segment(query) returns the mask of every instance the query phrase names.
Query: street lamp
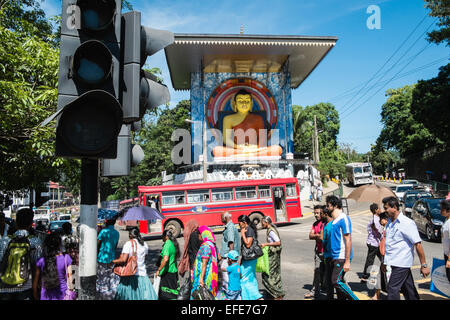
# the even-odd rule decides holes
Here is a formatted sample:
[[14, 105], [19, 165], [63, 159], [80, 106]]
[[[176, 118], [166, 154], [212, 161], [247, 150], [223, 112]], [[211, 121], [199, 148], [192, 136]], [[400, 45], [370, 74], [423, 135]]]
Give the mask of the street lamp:
[[[206, 119], [205, 119], [202, 121], [203, 125], [203, 130], [202, 128], [203, 136], [203, 161], [203, 182], [206, 183], [207, 181], [207, 140], [206, 123]], [[188, 119], [185, 119], [185, 122], [192, 123], [198, 123], [201, 121], [196, 121]]]

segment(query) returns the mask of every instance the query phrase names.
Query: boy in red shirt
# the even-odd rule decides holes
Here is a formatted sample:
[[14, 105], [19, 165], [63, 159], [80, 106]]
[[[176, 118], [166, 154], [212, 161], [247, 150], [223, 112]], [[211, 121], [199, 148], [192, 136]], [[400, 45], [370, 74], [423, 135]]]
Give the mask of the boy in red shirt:
[[319, 205], [314, 206], [314, 215], [316, 220], [313, 224], [309, 235], [309, 239], [316, 241], [314, 252], [315, 252], [314, 258], [315, 266], [314, 270], [313, 287], [310, 292], [305, 294], [305, 298], [318, 298], [320, 294], [320, 289], [323, 285], [323, 277], [325, 265], [324, 266], [323, 249], [322, 240], [320, 239], [320, 235], [323, 230], [325, 223], [322, 219], [324, 206]]

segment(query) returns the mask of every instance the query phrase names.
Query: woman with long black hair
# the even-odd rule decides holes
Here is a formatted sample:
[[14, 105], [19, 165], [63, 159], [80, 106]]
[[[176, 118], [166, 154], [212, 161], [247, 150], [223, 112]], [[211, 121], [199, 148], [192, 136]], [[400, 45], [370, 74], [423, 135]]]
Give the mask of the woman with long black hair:
[[180, 252], [178, 243], [175, 237], [173, 237], [171, 230], [164, 230], [163, 235], [162, 233], [163, 247], [160, 255], [161, 257], [161, 262], [156, 272], [156, 276], [160, 276], [161, 278], [158, 296], [160, 300], [176, 300], [178, 295], [178, 274], [177, 261], [180, 257]]
[[120, 277], [120, 282], [116, 290], [115, 300], [157, 300], [156, 293], [146, 271], [145, 258], [148, 252], [148, 247], [137, 228], [134, 228], [129, 231], [129, 241], [126, 242], [122, 250], [122, 252], [119, 258], [113, 261], [114, 264], [126, 264], [130, 256], [136, 251], [137, 259], [137, 270], [135, 275]]
[[[61, 250], [62, 242], [61, 237], [56, 233], [50, 233], [45, 239], [43, 243], [43, 252], [44, 256], [37, 261], [35, 271], [35, 275], [33, 283], [33, 295], [36, 300], [64, 300], [65, 294], [68, 288], [68, 283], [72, 284], [72, 272], [71, 268], [72, 260], [68, 254], [63, 254]], [[40, 293], [38, 292], [39, 286], [39, 280], [41, 283], [41, 288]]]
[[[256, 267], [257, 259], [247, 260], [242, 259], [241, 264], [242, 273], [241, 284], [241, 294], [242, 300], [257, 300], [262, 299], [262, 294], [259, 292], [257, 279], [256, 276]], [[257, 227], [250, 221], [249, 217], [245, 215], [238, 216], [238, 220], [242, 239], [241, 243], [241, 247], [246, 246], [246, 248], [250, 248], [252, 244], [257, 238]]]

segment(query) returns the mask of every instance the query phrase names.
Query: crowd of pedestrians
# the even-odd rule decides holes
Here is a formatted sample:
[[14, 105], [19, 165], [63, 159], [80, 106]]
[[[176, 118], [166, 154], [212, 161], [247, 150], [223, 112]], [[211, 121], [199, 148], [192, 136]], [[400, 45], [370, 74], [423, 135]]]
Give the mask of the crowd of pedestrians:
[[[375, 272], [376, 277], [373, 300], [381, 300], [381, 291], [386, 292], [386, 300], [400, 300], [401, 292], [406, 300], [416, 300], [420, 298], [414, 282], [411, 269], [416, 251], [420, 264], [420, 272], [424, 278], [430, 274], [420, 236], [415, 222], [403, 215], [400, 209], [400, 204], [398, 199], [394, 196], [383, 198], [383, 212], [375, 202], [370, 207], [372, 215], [367, 226], [368, 237], [366, 242], [368, 250], [366, 259], [361, 277], [361, 282], [368, 282], [376, 256], [380, 262], [380, 267]], [[305, 294], [305, 298], [319, 298], [321, 291], [325, 293], [328, 300], [334, 299], [334, 294], [339, 299], [359, 300], [345, 281], [345, 274], [349, 271], [353, 257], [351, 220], [342, 210], [342, 201], [334, 195], [327, 197], [325, 206], [318, 205], [314, 206], [314, 215], [316, 219], [309, 234], [309, 239], [315, 240], [316, 244], [314, 250], [314, 272], [312, 289]], [[448, 259], [450, 252], [450, 200], [442, 200], [441, 205], [441, 215], [446, 218], [441, 230], [446, 274], [450, 282], [450, 263]]]
[[[239, 232], [228, 211], [221, 214], [221, 220], [225, 228], [218, 248], [214, 234], [208, 226], [201, 225], [194, 219], [189, 221], [184, 228], [184, 247], [181, 251], [178, 242], [170, 230], [164, 230], [162, 237], [163, 245], [156, 265], [157, 269], [152, 282], [147, 271], [148, 246], [137, 228], [129, 229], [129, 240], [124, 244], [120, 255], [116, 258], [120, 234], [115, 228], [116, 217], [107, 218], [105, 227], [98, 234], [97, 240], [98, 250], [97, 265], [96, 300], [191, 300], [202, 299], [237, 300], [284, 299], [285, 293], [281, 277], [281, 260], [282, 244], [280, 233], [268, 215], [262, 219], [261, 226], [266, 232], [265, 240], [260, 242], [256, 226], [245, 214], [238, 217]], [[6, 226], [0, 215], [0, 300], [76, 300], [79, 287], [76, 282], [79, 259], [79, 238], [72, 233], [71, 223], [64, 224], [62, 233], [50, 232], [43, 241], [33, 234], [32, 228], [34, 212], [30, 209], [22, 209], [17, 212], [14, 226]], [[406, 300], [419, 300], [419, 295], [415, 286], [411, 270], [416, 251], [421, 265], [420, 272], [425, 277], [430, 274], [421, 240], [415, 223], [401, 213], [399, 201], [396, 197], [383, 198], [383, 209], [374, 203], [370, 207], [372, 215], [367, 226], [367, 255], [361, 277], [361, 282], [367, 282], [372, 275], [372, 267], [377, 257], [380, 262], [373, 300], [381, 299], [381, 291], [386, 292], [388, 300], [399, 300], [401, 292]], [[353, 257], [352, 226], [349, 216], [342, 210], [342, 201], [339, 197], [333, 195], [326, 197], [325, 205], [315, 205], [314, 210], [314, 221], [308, 239], [315, 240], [313, 286], [304, 298], [319, 298], [321, 292], [326, 294], [326, 299], [359, 300], [346, 282], [345, 276], [350, 270]], [[450, 200], [443, 200], [441, 204], [441, 214], [447, 219], [442, 227], [443, 252], [448, 280], [450, 281], [450, 221]], [[261, 271], [261, 279], [266, 295], [259, 289], [256, 274]], [[260, 264], [264, 257], [267, 261], [262, 272]]]

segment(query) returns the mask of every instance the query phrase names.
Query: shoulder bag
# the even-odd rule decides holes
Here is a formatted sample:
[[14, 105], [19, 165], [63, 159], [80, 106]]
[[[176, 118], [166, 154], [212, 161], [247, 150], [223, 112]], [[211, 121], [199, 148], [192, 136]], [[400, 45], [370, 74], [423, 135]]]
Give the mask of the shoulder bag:
[[136, 274], [137, 270], [137, 245], [135, 240], [131, 240], [132, 246], [132, 253], [128, 258], [127, 263], [124, 265], [117, 265], [113, 268], [113, 272], [118, 275], [122, 277], [132, 276]]
[[251, 245], [249, 249], [246, 247], [243, 241], [242, 242], [241, 251], [243, 260], [251, 260], [256, 259], [262, 256], [263, 256], [263, 251], [257, 239], [255, 238], [254, 237]]

